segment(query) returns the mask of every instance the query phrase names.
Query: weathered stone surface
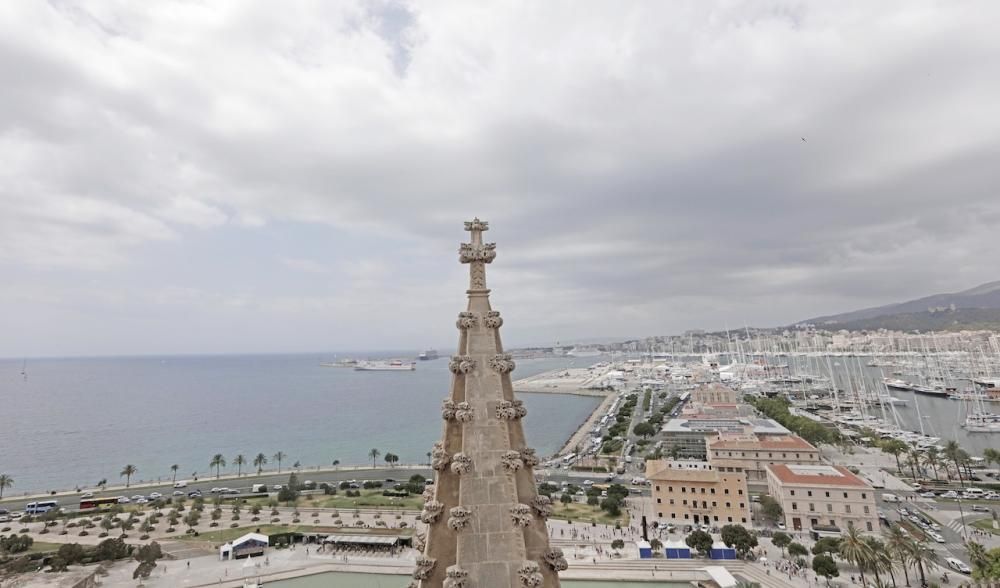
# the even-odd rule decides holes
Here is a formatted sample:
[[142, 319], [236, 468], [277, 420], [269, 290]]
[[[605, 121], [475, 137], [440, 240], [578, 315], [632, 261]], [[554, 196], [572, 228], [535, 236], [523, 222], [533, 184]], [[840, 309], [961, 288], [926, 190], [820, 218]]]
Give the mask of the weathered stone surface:
[[490, 306], [485, 267], [496, 258], [495, 244], [483, 242], [482, 235], [489, 223], [476, 219], [465, 224], [472, 237], [460, 246], [460, 261], [469, 265], [468, 307], [458, 315], [459, 346], [449, 363], [452, 380], [451, 392], [441, 407], [444, 435], [431, 451], [431, 465], [438, 474], [420, 518], [428, 524], [422, 559], [418, 560], [414, 576], [420, 588], [559, 588], [558, 570], [565, 569], [565, 559], [559, 551], [550, 549], [547, 532], [538, 521], [552, 514], [551, 501], [537, 495], [532, 470], [539, 462], [536, 453], [526, 445], [521, 420], [528, 414], [522, 402], [511, 396], [510, 372], [516, 367], [513, 358], [503, 351], [498, 330], [505, 322]]

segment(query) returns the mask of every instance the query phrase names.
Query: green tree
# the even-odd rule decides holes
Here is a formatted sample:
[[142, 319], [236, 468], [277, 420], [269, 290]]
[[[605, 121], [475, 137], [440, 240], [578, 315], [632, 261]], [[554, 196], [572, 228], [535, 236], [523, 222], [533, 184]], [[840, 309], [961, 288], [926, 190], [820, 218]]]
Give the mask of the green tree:
[[384, 457], [384, 461], [391, 466], [399, 461], [399, 457], [392, 453], [386, 453]]
[[[982, 456], [984, 460], [987, 467], [995, 463], [1000, 465], [1000, 449], [988, 448], [983, 451]], [[936, 449], [933, 445], [930, 449]]]
[[11, 489], [14, 485], [14, 479], [7, 474], [0, 474], [0, 498], [4, 497], [3, 496], [3, 491], [6, 489]]
[[916, 540], [911, 538], [908, 542], [908, 548], [907, 559], [912, 565], [916, 566], [920, 573], [921, 581], [921, 585], [926, 585], [926, 576], [925, 571], [926, 563], [935, 559], [935, 553], [929, 548], [925, 542]]
[[246, 464], [246, 459], [244, 455], [240, 454], [234, 458], [233, 464], [238, 466], [238, 477], [242, 476], [241, 475], [242, 466]]
[[830, 583], [830, 579], [839, 576], [839, 571], [836, 563], [832, 557], [826, 554], [822, 554], [814, 557], [812, 561], [812, 570], [819, 576], [826, 578], [828, 587]]
[[923, 465], [931, 468], [934, 474], [934, 479], [939, 480], [938, 472], [938, 468], [941, 464], [941, 456], [937, 446], [929, 446], [922, 455], [921, 461]]
[[721, 532], [722, 541], [729, 547], [734, 548], [740, 557], [744, 558], [749, 554], [752, 549], [758, 545], [758, 540], [756, 535], [740, 525], [729, 524], [722, 527]]
[[792, 542], [791, 536], [786, 533], [778, 531], [772, 534], [772, 544], [777, 547], [781, 550], [783, 557], [785, 552], [785, 548]]
[[137, 473], [137, 469], [134, 465], [128, 464], [130, 465], [126, 465], [120, 473], [120, 477], [126, 477], [126, 488], [130, 487], [130, 478]]
[[964, 480], [961, 471], [961, 462], [963, 450], [956, 440], [948, 440], [942, 453], [954, 463], [961, 486], [964, 486]]
[[569, 504], [573, 502], [573, 498], [568, 494], [567, 493], [563, 493], [560, 497], [560, 502], [563, 504]]
[[878, 539], [871, 537], [865, 537], [865, 541], [868, 545], [871, 553], [871, 558], [869, 562], [869, 568], [876, 576], [876, 581], [877, 585], [882, 585], [881, 573], [889, 573], [895, 587], [894, 575], [892, 571], [893, 565], [891, 557], [887, 551], [884, 544]]
[[172, 472], [172, 483], [176, 483], [177, 472], [178, 472], [180, 466], [177, 464], [173, 464], [170, 468]]
[[334, 459], [332, 462], [332, 466], [335, 468], [340, 465], [340, 460], [338, 459]]
[[902, 473], [902, 467], [899, 458], [900, 455], [908, 451], [909, 447], [905, 442], [897, 439], [886, 439], [880, 443], [880, 447], [883, 452], [893, 455], [896, 461], [897, 467], [897, 472]]
[[263, 466], [267, 464], [267, 457], [263, 453], [259, 453], [254, 459], [253, 464], [257, 469], [258, 476], [262, 472]]
[[163, 556], [162, 551], [158, 543], [154, 541], [148, 545], [144, 545], [138, 548], [135, 553], [135, 559], [140, 562], [133, 574], [133, 579], [146, 578], [156, 569], [156, 561]]
[[624, 548], [625, 544], [623, 540], [621, 539], [616, 539], [612, 541], [611, 545], [612, 549], [616, 550], [620, 550]]
[[376, 466], [376, 459], [382, 454], [377, 448], [373, 448], [368, 452], [368, 456], [372, 459], [373, 467], [374, 469]]
[[840, 554], [843, 559], [854, 564], [859, 569], [861, 577], [861, 584], [865, 586], [864, 571], [868, 568], [873, 556], [870, 546], [856, 527], [850, 526], [842, 536], [840, 546]]
[[275, 453], [272, 457], [277, 464], [278, 468], [277, 467], [279, 475], [281, 471], [281, 462], [288, 456], [284, 452], [279, 450], [279, 451]]
[[646, 422], [641, 422], [633, 427], [633, 433], [639, 436], [645, 438], [656, 434], [656, 429], [652, 423]]
[[899, 562], [903, 570], [907, 586], [910, 583], [908, 575], [909, 561], [908, 548], [909, 536], [903, 532], [902, 527], [898, 524], [893, 526], [886, 532], [886, 542], [885, 547], [888, 554]]
[[222, 454], [215, 454], [212, 459], [210, 463], [210, 468], [215, 468], [217, 471], [217, 480], [221, 474], [221, 467], [225, 467], [227, 464], [226, 460]]
[[788, 550], [788, 554], [793, 557], [804, 557], [809, 554], [809, 550], [803, 545], [797, 542], [792, 542], [787, 545]]
[[699, 530], [697, 530], [690, 533], [685, 540], [685, 542], [690, 548], [695, 549], [703, 555], [708, 554], [712, 546], [713, 542], [712, 536], [706, 532]]
[[760, 496], [761, 513], [764, 518], [773, 524], [783, 519], [784, 514], [780, 503], [769, 495]]
[[840, 541], [840, 537], [825, 537], [818, 540], [813, 546], [812, 551], [813, 555], [827, 554], [833, 556], [839, 555]]

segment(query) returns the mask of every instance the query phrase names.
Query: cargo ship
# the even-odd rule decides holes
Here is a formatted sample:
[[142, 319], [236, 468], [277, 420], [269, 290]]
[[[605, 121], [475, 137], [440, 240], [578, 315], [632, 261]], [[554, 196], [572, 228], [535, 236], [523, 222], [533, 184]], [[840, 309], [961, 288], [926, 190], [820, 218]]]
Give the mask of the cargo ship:
[[430, 349], [419, 354], [418, 359], [424, 361], [438, 359], [439, 357], [438, 353], [435, 349]]

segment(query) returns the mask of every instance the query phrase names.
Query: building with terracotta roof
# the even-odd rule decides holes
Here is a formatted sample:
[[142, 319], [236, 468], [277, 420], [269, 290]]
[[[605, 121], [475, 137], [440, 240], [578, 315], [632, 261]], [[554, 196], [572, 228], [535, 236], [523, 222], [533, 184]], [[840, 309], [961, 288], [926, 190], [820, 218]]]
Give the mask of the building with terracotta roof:
[[659, 524], [692, 525], [703, 524], [713, 526], [720, 526], [731, 523], [747, 524], [750, 519], [749, 500], [745, 474], [733, 468], [719, 469], [704, 461], [690, 460], [647, 460], [646, 465], [646, 476], [652, 486], [652, 497], [655, 516]]
[[817, 464], [821, 462], [819, 450], [797, 435], [774, 435], [763, 437], [755, 435], [731, 436], [721, 435], [715, 438], [707, 440], [707, 457], [709, 462], [718, 467], [739, 467], [746, 473], [748, 482], [766, 482], [767, 478], [765, 466], [777, 464]]
[[759, 437], [784, 436], [792, 433], [773, 419], [758, 417], [714, 417], [706, 415], [700, 415], [694, 418], [674, 418], [663, 424], [661, 428], [664, 452], [686, 458], [707, 459], [706, 439], [713, 439], [721, 434], [730, 435], [755, 435]]
[[789, 529], [797, 531], [834, 527], [842, 530], [854, 526], [865, 532], [877, 532], [879, 528], [874, 491], [868, 483], [842, 466], [830, 465], [767, 464], [766, 469], [769, 494], [782, 505], [785, 521]]
[[698, 387], [693, 390], [691, 394], [691, 401], [702, 404], [723, 404], [736, 405], [739, 399], [736, 391], [726, 386], [716, 383], [710, 383]]

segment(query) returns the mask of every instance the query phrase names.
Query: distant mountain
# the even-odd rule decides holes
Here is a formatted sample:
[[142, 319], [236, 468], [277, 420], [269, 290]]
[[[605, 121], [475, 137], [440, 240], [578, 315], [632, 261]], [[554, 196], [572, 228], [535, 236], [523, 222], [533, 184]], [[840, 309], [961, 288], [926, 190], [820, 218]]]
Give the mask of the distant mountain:
[[951, 330], [967, 328], [1000, 328], [1000, 281], [995, 281], [959, 292], [933, 295], [905, 302], [870, 308], [845, 313], [814, 318], [803, 322], [831, 329], [868, 330], [882, 328], [902, 330]]

